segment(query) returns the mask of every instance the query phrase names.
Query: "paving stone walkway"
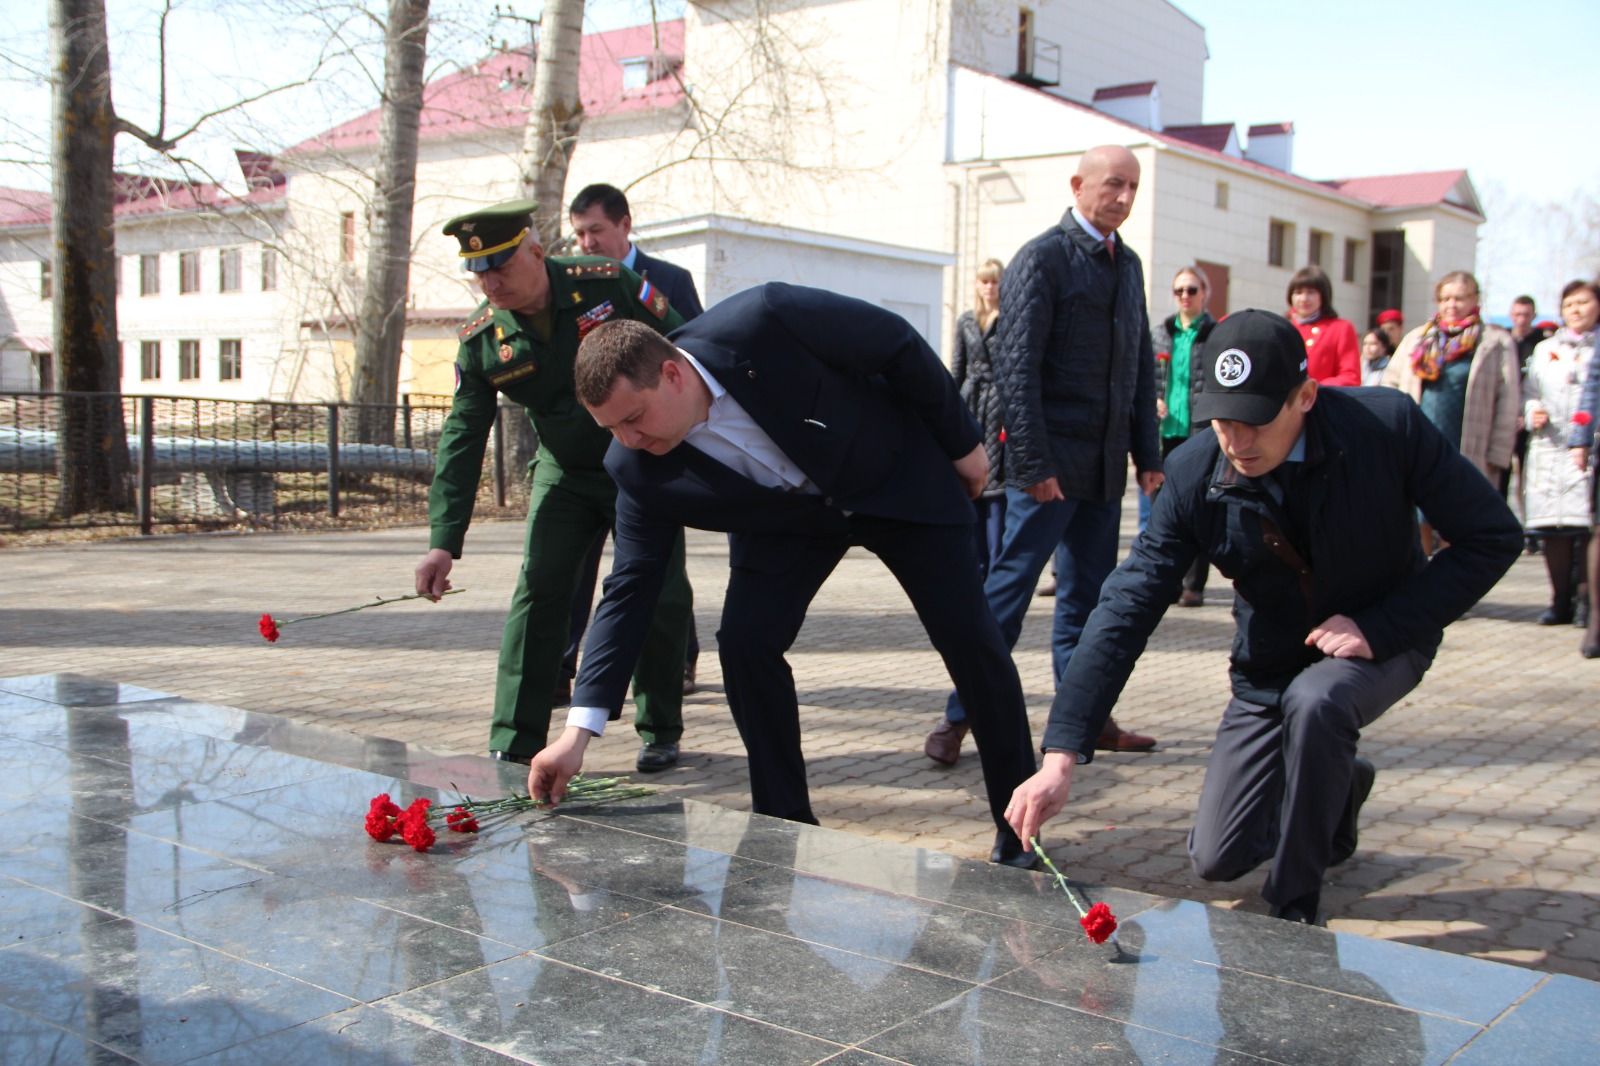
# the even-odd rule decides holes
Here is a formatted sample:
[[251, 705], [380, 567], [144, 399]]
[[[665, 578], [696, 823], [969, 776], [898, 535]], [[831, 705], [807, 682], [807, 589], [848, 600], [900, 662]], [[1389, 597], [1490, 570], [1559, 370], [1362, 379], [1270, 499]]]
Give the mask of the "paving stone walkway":
[[[290, 629], [271, 647], [254, 630], [261, 611], [290, 618], [406, 591], [426, 535], [416, 528], [347, 533], [154, 538], [0, 551], [6, 574], [0, 621], [0, 676], [72, 671], [361, 733], [464, 752], [483, 751], [500, 627], [521, 544], [520, 524], [475, 525], [453, 579], [469, 591], [436, 605], [408, 602]], [[1424, 685], [1367, 731], [1362, 748], [1380, 770], [1355, 859], [1332, 872], [1323, 900], [1334, 928], [1600, 980], [1600, 663], [1579, 658], [1577, 629], [1534, 624], [1547, 596], [1542, 560], [1525, 555], [1486, 600], [1452, 630]], [[852, 551], [819, 595], [791, 658], [801, 696], [814, 808], [825, 826], [980, 858], [992, 837], [972, 746], [954, 770], [934, 766], [920, 752], [947, 690], [945, 676], [898, 587], [871, 555]], [[1103, 756], [1078, 776], [1073, 803], [1048, 829], [1046, 842], [1059, 865], [1084, 880], [1259, 912], [1260, 873], [1227, 885], [1201, 883], [1189, 872], [1184, 845], [1215, 724], [1227, 694], [1226, 653], [1232, 631], [1225, 583], [1215, 577], [1205, 608], [1169, 612], [1136, 671], [1116, 714], [1123, 725], [1161, 738], [1151, 754]], [[704, 657], [700, 692], [687, 701], [684, 762], [654, 782], [677, 795], [748, 809], [744, 755], [723, 699], [713, 637], [727, 570], [725, 540], [692, 533], [688, 551]], [[1049, 705], [1048, 601], [1036, 600], [1016, 653], [1037, 739]], [[631, 773], [637, 743], [628, 729], [615, 729], [590, 749], [592, 769]]]

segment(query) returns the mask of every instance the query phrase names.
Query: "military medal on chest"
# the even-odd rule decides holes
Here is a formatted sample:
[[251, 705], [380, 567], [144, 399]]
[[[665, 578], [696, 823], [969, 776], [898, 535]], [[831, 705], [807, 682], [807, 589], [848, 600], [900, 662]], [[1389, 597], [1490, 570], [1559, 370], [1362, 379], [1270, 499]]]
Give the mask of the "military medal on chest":
[[597, 326], [615, 315], [615, 308], [611, 300], [606, 300], [578, 316], [577, 323], [577, 329], [580, 340]]

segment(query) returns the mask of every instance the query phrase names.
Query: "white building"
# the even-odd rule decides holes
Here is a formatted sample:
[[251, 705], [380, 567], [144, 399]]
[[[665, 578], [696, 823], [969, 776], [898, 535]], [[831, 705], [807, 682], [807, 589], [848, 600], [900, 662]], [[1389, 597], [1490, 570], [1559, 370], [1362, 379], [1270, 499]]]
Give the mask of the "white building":
[[[1360, 325], [1382, 307], [1399, 306], [1411, 323], [1430, 312], [1432, 282], [1451, 269], [1471, 269], [1481, 211], [1465, 172], [1316, 181], [1292, 173], [1292, 123], [1202, 124], [1206, 31], [1166, 0], [1043, 0], [1021, 8], [988, 0], [765, 0], [696, 0], [681, 20], [585, 36], [579, 73], [585, 120], [568, 175], [567, 194], [601, 180], [628, 192], [641, 245], [693, 271], [707, 305], [761, 280], [786, 280], [835, 289], [894, 308], [940, 347], [971, 296], [971, 271], [986, 258], [1008, 259], [1023, 242], [1057, 222], [1070, 202], [1069, 180], [1086, 148], [1107, 142], [1129, 146], [1144, 166], [1141, 190], [1122, 236], [1145, 260], [1153, 317], [1168, 312], [1167, 281], [1179, 266], [1199, 261], [1214, 281], [1213, 309], [1284, 306], [1286, 283], [1296, 268], [1316, 260], [1332, 277], [1337, 310]], [[409, 313], [400, 388], [411, 393], [448, 393], [456, 345], [453, 328], [479, 300], [441, 224], [465, 209], [514, 197], [531, 79], [527, 52], [511, 50], [430, 84], [422, 116]], [[289, 149], [278, 158], [288, 177], [276, 238], [285, 252], [276, 311], [280, 330], [252, 383], [276, 398], [325, 399], [343, 394], [353, 356], [352, 312], [358, 306], [379, 115], [376, 109]], [[144, 320], [123, 296], [125, 344], [160, 340], [169, 352], [188, 326], [166, 326], [193, 305], [163, 292]], [[27, 305], [40, 258], [18, 251], [18, 229], [0, 214], [0, 299]], [[33, 352], [49, 329], [14, 315], [0, 330], [14, 350]], [[203, 240], [165, 226], [165, 258]], [[119, 218], [119, 250], [134, 250], [134, 219]], [[163, 355], [162, 391], [184, 385], [168, 369]], [[130, 390], [142, 387], [130, 346]]]
[[[168, 182], [117, 174], [115, 207], [117, 310], [123, 393], [263, 400], [282, 390], [273, 377], [283, 343], [294, 335], [282, 293], [281, 234], [286, 227], [286, 181], [265, 156], [240, 153], [250, 191], [237, 198], [210, 184]], [[0, 390], [52, 389], [51, 355], [50, 196], [0, 189]]]

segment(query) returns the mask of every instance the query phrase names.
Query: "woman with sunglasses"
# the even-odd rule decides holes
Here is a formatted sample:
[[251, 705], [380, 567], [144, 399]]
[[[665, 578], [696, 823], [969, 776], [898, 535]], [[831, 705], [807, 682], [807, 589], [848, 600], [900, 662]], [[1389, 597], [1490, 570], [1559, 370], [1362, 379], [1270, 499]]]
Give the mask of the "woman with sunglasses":
[[[1163, 458], [1187, 439], [1191, 433], [1190, 400], [1194, 386], [1194, 368], [1201, 365], [1200, 348], [1216, 323], [1206, 309], [1209, 298], [1209, 281], [1199, 266], [1185, 266], [1174, 275], [1172, 290], [1176, 312], [1152, 328], [1153, 349], [1156, 354], [1157, 410]], [[1209, 562], [1203, 555], [1197, 558], [1184, 578], [1178, 604], [1185, 607], [1202, 607]], [[1140, 493], [1142, 520], [1150, 503]]]

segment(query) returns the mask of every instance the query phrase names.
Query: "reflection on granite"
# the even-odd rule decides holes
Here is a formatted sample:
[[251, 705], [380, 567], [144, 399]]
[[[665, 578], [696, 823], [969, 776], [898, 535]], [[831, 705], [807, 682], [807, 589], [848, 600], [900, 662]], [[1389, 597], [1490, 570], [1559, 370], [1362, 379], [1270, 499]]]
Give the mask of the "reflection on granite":
[[1241, 1063], [1585, 1062], [1600, 1043], [1600, 985], [1116, 889], [1082, 886], [1120, 915], [1119, 946], [1089, 944], [1062, 896], [1045, 877], [690, 801], [652, 799], [499, 820], [474, 838], [445, 834], [427, 854], [369, 840], [359, 829], [368, 798], [492, 796], [523, 787], [521, 769], [68, 674], [0, 679], [0, 794], [21, 817], [0, 845], [0, 911], [10, 919], [0, 949], [0, 1062], [435, 1063], [575, 1062], [873, 1064], [1062, 1061]]

